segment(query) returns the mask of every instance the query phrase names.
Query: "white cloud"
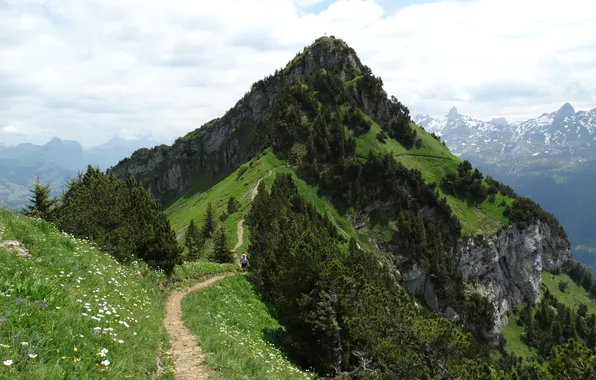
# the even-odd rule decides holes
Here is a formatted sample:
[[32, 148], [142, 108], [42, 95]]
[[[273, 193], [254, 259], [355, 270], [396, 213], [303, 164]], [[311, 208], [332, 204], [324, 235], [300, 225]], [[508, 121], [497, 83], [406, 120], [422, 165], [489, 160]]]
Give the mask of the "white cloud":
[[[118, 133], [129, 136], [149, 134], [171, 138], [184, 134], [226, 111], [249, 89], [252, 83], [286, 64], [298, 51], [324, 33], [345, 39], [377, 75], [382, 75], [388, 93], [395, 95], [415, 112], [442, 114], [455, 104], [461, 112], [480, 117], [504, 116], [510, 118], [531, 117], [557, 108], [567, 100], [579, 109], [596, 107], [596, 8], [588, 1], [489, 0], [445, 1], [407, 5], [392, 13], [386, 12], [380, 4], [369, 0], [339, 0], [317, 14], [307, 13], [311, 6], [321, 7], [323, 2], [316, 0], [225, 0], [214, 2], [179, 0], [3, 0], [0, 8], [0, 122], [36, 132], [25, 137], [41, 143], [54, 135], [86, 143], [99, 143]], [[17, 137], [2, 133], [2, 140]]]
[[9, 125], [1, 128], [0, 129], [0, 133], [11, 134], [21, 134], [17, 128], [11, 125]]

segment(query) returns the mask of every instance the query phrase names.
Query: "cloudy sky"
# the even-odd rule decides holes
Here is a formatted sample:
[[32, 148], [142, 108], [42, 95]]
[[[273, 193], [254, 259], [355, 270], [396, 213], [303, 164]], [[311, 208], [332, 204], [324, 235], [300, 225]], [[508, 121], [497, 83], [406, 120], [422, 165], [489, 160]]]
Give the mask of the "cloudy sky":
[[229, 109], [250, 87], [252, 83], [286, 64], [298, 51], [325, 33], [344, 39], [385, 83], [386, 90], [408, 105], [413, 113], [445, 114], [454, 104], [461, 113], [485, 119], [502, 116], [514, 121], [558, 109], [566, 101], [580, 109], [596, 108], [596, 4], [587, 0], [465, 0], [434, 1], [398, 0], [226, 0], [210, 1], [188, 0], [0, 0], [0, 143], [11, 144], [25, 141], [43, 143], [53, 136], [78, 140], [86, 146], [101, 143], [116, 134], [129, 138], [145, 134], [172, 139], [194, 129]]

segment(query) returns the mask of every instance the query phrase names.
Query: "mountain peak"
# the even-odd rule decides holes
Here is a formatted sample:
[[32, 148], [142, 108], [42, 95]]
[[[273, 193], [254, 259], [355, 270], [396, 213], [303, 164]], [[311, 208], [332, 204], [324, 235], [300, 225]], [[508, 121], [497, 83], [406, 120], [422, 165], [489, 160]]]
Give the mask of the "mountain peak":
[[498, 117], [500, 118], [494, 118], [490, 121], [494, 124], [492, 125], [501, 126], [507, 126], [509, 125], [508, 121], [504, 118], [502, 117]]
[[575, 110], [571, 104], [567, 102], [557, 111], [557, 115], [560, 116], [567, 117], [572, 116], [575, 114]]
[[448, 118], [455, 118], [459, 116], [459, 114], [455, 106], [453, 106], [450, 110], [447, 115]]

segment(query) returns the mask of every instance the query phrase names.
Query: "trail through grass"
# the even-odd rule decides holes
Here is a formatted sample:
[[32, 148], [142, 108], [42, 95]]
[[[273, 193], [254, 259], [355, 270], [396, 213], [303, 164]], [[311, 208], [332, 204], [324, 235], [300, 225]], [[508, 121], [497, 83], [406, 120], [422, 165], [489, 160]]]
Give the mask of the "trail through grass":
[[195, 285], [187, 290], [179, 291], [175, 291], [169, 296], [165, 306], [166, 312], [164, 323], [171, 341], [171, 346], [170, 353], [174, 361], [175, 372], [177, 380], [184, 380], [205, 379], [211, 373], [204, 365], [204, 353], [198, 345], [196, 339], [188, 330], [184, 325], [181, 315], [181, 301], [184, 296], [190, 292], [195, 292], [220, 280], [229, 274], [216, 276]]
[[[414, 147], [408, 150], [395, 140], [389, 138], [383, 143], [376, 138], [377, 134], [381, 131], [381, 127], [368, 116], [364, 114], [365, 118], [371, 122], [371, 127], [368, 133], [358, 136], [356, 140], [357, 144], [356, 154], [361, 159], [366, 159], [370, 150], [383, 154], [392, 154], [396, 160], [411, 169], [419, 170], [426, 182], [440, 184], [445, 175], [456, 171], [460, 160], [450, 152], [448, 148], [432, 137], [429, 133], [412, 123], [411, 125], [416, 131], [418, 136], [422, 141], [422, 146], [418, 148]], [[465, 201], [444, 193], [439, 189], [440, 196], [447, 198], [447, 202], [462, 225], [462, 237], [473, 236], [478, 234], [489, 235], [493, 234], [509, 223], [503, 213], [505, 206], [500, 203], [504, 200], [506, 204], [511, 204], [511, 199], [500, 195], [496, 196], [496, 201], [492, 203], [487, 200], [478, 205], [470, 205]]]
[[301, 369], [290, 361], [269, 339], [281, 329], [277, 321], [269, 314], [266, 307], [258, 298], [244, 276], [239, 275], [223, 279], [211, 287], [186, 295], [182, 301], [182, 316], [188, 329], [195, 335], [200, 337], [200, 343], [206, 354], [206, 366], [215, 371], [212, 378], [229, 380], [240, 379], [289, 379], [311, 379], [318, 378], [314, 374]]

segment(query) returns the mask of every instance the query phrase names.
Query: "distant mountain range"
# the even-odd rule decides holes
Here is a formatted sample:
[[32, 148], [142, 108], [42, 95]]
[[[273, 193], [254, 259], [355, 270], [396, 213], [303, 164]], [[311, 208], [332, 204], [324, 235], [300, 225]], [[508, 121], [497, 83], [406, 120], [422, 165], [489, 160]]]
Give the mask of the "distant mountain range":
[[137, 149], [156, 146], [165, 143], [165, 141], [159, 141], [150, 135], [146, 135], [134, 140], [128, 140], [121, 137], [115, 136], [105, 143], [85, 150], [79, 142], [54, 138], [44, 145], [38, 145], [27, 143], [10, 146], [0, 143], [0, 204], [10, 208], [19, 208], [25, 204], [29, 195], [29, 190], [37, 175], [43, 183], [50, 183], [55, 194], [61, 191], [67, 179], [76, 175], [78, 170], [83, 170], [89, 165], [97, 166], [104, 170], [118, 163], [118, 161], [132, 154]]
[[[522, 122], [509, 124], [504, 118], [497, 118], [490, 121], [484, 121], [459, 114], [456, 108], [452, 108], [446, 116], [437, 118], [424, 114], [417, 114], [413, 120], [419, 125], [441, 137], [455, 154], [464, 157], [476, 157], [493, 164], [510, 168], [512, 163], [516, 171], [525, 168], [528, 164], [541, 162], [547, 166], [584, 162], [596, 158], [596, 108], [589, 111], [576, 111], [570, 103], [565, 103], [558, 111], [549, 113]], [[517, 162], [520, 157], [524, 162]]]
[[571, 104], [565, 103], [559, 110], [517, 123], [510, 123], [501, 118], [484, 121], [460, 114], [454, 106], [444, 117], [435, 117], [425, 114], [417, 114], [413, 120], [428, 131], [437, 134], [460, 159], [467, 159], [484, 173], [510, 185], [521, 195], [527, 196], [538, 202], [560, 220], [571, 239], [575, 255], [596, 273], [596, 228], [592, 225], [596, 219], [596, 198], [593, 193], [596, 185], [596, 108], [588, 111], [576, 111]]

